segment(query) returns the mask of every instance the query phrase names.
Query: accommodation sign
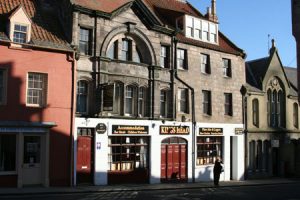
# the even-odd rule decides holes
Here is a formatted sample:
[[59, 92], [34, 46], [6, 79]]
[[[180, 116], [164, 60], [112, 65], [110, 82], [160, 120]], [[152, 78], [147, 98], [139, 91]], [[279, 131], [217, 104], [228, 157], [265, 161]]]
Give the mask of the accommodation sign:
[[187, 126], [160, 126], [160, 134], [165, 135], [188, 135], [190, 132], [189, 127]]
[[199, 128], [199, 135], [223, 135], [223, 128]]
[[112, 125], [112, 134], [147, 134], [149, 133], [148, 128], [148, 126], [139, 126], [123, 125]]

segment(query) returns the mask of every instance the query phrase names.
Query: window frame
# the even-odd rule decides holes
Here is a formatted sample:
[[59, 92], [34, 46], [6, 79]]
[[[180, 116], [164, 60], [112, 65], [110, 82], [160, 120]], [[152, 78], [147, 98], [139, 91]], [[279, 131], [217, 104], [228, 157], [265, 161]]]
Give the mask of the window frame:
[[[48, 75], [47, 73], [33, 72], [29, 72], [27, 73], [26, 96], [26, 106], [33, 107], [44, 107], [47, 105], [47, 101], [48, 83]], [[42, 87], [38, 88], [34, 88], [29, 87], [30, 82], [29, 77], [30, 79], [30, 75], [34, 75], [36, 76], [38, 75], [42, 77]], [[39, 98], [35, 95], [36, 96], [31, 95], [30, 97], [29, 92], [30, 91], [41, 91], [41, 95], [43, 95], [40, 97], [38, 97], [42, 99], [38, 99], [38, 103], [29, 102], [29, 98]], [[33, 84], [35, 84], [34, 82]]]
[[[188, 69], [187, 58], [187, 50], [185, 50], [187, 49], [177, 48], [176, 52], [177, 51], [176, 55], [177, 53], [176, 63], [177, 61], [177, 69], [183, 70], [187, 70]], [[182, 64], [182, 65], [180, 64], [181, 62]]]
[[[77, 81], [76, 99], [76, 113], [83, 114], [87, 114], [88, 112], [88, 108], [89, 102], [88, 104], [89, 90], [89, 81], [82, 79]], [[78, 110], [78, 105], [79, 101], [78, 98], [80, 97], [84, 97], [85, 101], [85, 109], [84, 111]], [[86, 87], [85, 88], [85, 92], [80, 92], [79, 89], [83, 87], [78, 88], [80, 83], [84, 83]]]
[[[208, 165], [212, 165], [214, 164], [216, 159], [219, 158], [221, 158], [222, 160], [223, 155], [224, 137], [222, 136], [197, 136], [197, 141], [196, 145], [197, 145], [196, 165], [199, 166]], [[214, 154], [212, 153], [217, 153], [214, 155], [207, 155], [210, 154]]]
[[[232, 71], [231, 60], [226, 58], [222, 58], [222, 63], [223, 67], [222, 65], [223, 71], [223, 77], [230, 78], [232, 78]], [[226, 63], [227, 61], [227, 65]]]
[[233, 107], [232, 103], [233, 105], [232, 93], [224, 93], [224, 115], [227, 116], [233, 116]]
[[[137, 110], [137, 102], [138, 98], [137, 93], [138, 87], [137, 87], [134, 85], [127, 85], [125, 88], [125, 94], [124, 98], [125, 106], [125, 112], [124, 110], [125, 116], [136, 116]], [[131, 109], [129, 109], [128, 103], [132, 104], [131, 105]], [[127, 90], [130, 89], [131, 91]]]
[[[132, 40], [127, 38], [123, 38], [122, 40], [121, 51], [121, 55], [120, 59], [124, 61], [132, 61]], [[126, 48], [124, 48], [124, 44], [127, 43]]]
[[[166, 45], [161, 45], [160, 61], [160, 66], [163, 68], [170, 68], [170, 57], [169, 59], [170, 55], [170, 47]], [[164, 52], [163, 50], [164, 48], [165, 50]], [[164, 53], [165, 52], [165, 55]]]
[[0, 105], [6, 105], [7, 101], [7, 69], [3, 68], [0, 68], [0, 73], [2, 73], [2, 82], [0, 82]]
[[[5, 175], [16, 174], [17, 172], [17, 168], [18, 162], [17, 164], [18, 156], [17, 158], [18, 147], [17, 134], [12, 134], [2, 133], [1, 132], [0, 137], [10, 136], [10, 137], [14, 136], [15, 142], [15, 148], [11, 148], [16, 152], [14, 152], [15, 154], [14, 156], [15, 158], [13, 162], [14, 162], [14, 168], [12, 171], [11, 169], [6, 171], [1, 171], [0, 169], [0, 175]], [[7, 140], [3, 140], [5, 141], [3, 142], [7, 144]], [[2, 162], [2, 160], [0, 156], [0, 162]], [[1, 139], [0, 140], [0, 146], [1, 147]], [[1, 148], [0, 149], [0, 151], [3, 149]], [[0, 155], [1, 156], [1, 153]]]
[[[149, 160], [150, 158], [150, 153], [149, 149], [150, 141], [150, 137], [146, 136], [111, 136], [109, 137], [108, 146], [109, 150], [108, 155], [108, 169], [110, 172], [129, 171], [133, 171], [143, 169], [148, 170], [150, 166]], [[144, 159], [137, 159], [137, 149], [144, 147], [143, 151]], [[141, 161], [145, 162], [142, 165], [139, 163], [139, 167], [136, 166], [137, 162], [142, 162]], [[145, 141], [138, 143], [140, 142], [136, 142], [140, 139], [142, 139]], [[133, 138], [134, 142], [129, 141]], [[120, 150], [118, 151], [120, 152], [114, 152], [113, 148], [116, 151]], [[130, 158], [134, 156], [134, 159]], [[122, 151], [126, 150], [126, 152]], [[140, 151], [139, 154], [141, 153]]]
[[[137, 101], [138, 99], [138, 116], [141, 117], [146, 117], [147, 115], [147, 87], [141, 86], [143, 87], [139, 87], [138, 90]], [[143, 96], [141, 96], [141, 95], [141, 90], [143, 94]]]
[[[14, 23], [13, 26], [13, 42], [16, 43], [22, 44], [27, 43], [28, 38], [29, 26], [26, 24], [18, 23]], [[25, 40], [23, 41], [25, 42], [21, 41], [17, 41], [15, 40], [20, 40], [20, 38], [18, 38], [15, 37], [16, 32], [17, 33], [22, 34], [24, 34], [25, 38], [22, 38], [21, 39]], [[20, 26], [20, 28], [22, 27], [26, 27], [26, 31], [18, 30], [16, 30], [16, 26]]]
[[293, 124], [294, 128], [298, 129], [299, 127], [299, 108], [297, 103], [295, 103], [297, 102], [293, 103]]
[[206, 74], [211, 74], [210, 58], [211, 57], [207, 54], [205, 54], [201, 53], [200, 56], [201, 61], [200, 66], [201, 73]]
[[[178, 91], [178, 111], [181, 113], [185, 114], [189, 114], [189, 90], [186, 88], [179, 88]], [[183, 94], [184, 92], [184, 96]]]
[[212, 115], [212, 111], [211, 96], [211, 91], [207, 90], [202, 90], [202, 102], [203, 108], [202, 110], [204, 115], [210, 116]]
[[252, 100], [252, 122], [254, 126], [259, 127], [259, 102], [257, 98], [256, 98]]
[[[78, 40], [79, 46], [79, 50], [80, 54], [90, 56], [92, 55], [92, 30], [91, 28], [83, 27], [80, 26], [79, 31], [79, 42]], [[81, 31], [86, 31], [88, 34], [83, 35]], [[80, 48], [82, 47], [81, 45], [83, 44], [85, 48], [84, 49]], [[87, 40], [82, 38], [83, 36], [87, 37]]]

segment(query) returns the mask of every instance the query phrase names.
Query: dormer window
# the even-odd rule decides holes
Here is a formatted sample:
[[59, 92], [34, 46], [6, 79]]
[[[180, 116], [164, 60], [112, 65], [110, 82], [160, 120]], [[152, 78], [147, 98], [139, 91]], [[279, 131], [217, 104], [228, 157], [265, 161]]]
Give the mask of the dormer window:
[[22, 6], [20, 6], [10, 15], [9, 20], [9, 27], [8, 25], [9, 30], [8, 31], [10, 40], [15, 43], [21, 43], [19, 44], [28, 43], [31, 39], [31, 24], [32, 22], [30, 18], [26, 13]]
[[185, 36], [190, 38], [206, 42], [216, 44], [218, 43], [218, 25], [215, 23], [211, 21], [209, 21], [186, 15], [185, 16]]
[[26, 43], [27, 31], [27, 26], [21, 25], [19, 24], [15, 24], [14, 27], [13, 42], [20, 43]]

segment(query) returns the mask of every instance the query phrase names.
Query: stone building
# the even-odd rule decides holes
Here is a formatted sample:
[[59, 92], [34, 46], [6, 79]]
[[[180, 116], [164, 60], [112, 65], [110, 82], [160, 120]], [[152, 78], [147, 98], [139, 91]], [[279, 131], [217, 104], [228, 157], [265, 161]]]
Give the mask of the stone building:
[[243, 89], [245, 105], [246, 119], [245, 131], [246, 137], [246, 150], [247, 154], [246, 161], [246, 173], [248, 178], [257, 178], [277, 176], [288, 176], [299, 175], [300, 163], [300, 142], [299, 119], [298, 89], [297, 84], [296, 69], [284, 67], [281, 62], [274, 40], [272, 40], [272, 46], [268, 57], [263, 58], [247, 62], [246, 67], [247, 83]]
[[112, 1], [108, 0], [94, 1], [75, 0], [71, 1], [64, 0], [60, 2], [61, 10], [61, 19], [72, 45], [78, 48], [77, 83], [77, 103], [75, 127], [74, 173], [76, 184], [91, 182], [97, 185], [113, 183], [132, 182], [156, 183], [174, 181], [207, 181], [212, 179], [213, 162], [220, 156], [224, 162], [225, 172], [220, 180], [243, 179], [244, 165], [244, 153], [243, 120], [241, 87], [245, 82], [244, 60], [245, 54], [218, 30], [219, 26], [216, 10], [216, 1], [212, 0], [211, 6], [205, 16], [185, 0], [124, 0]]
[[[300, 78], [300, 46], [299, 42], [300, 38], [300, 2], [296, 0], [291, 0], [292, 16], [292, 27], [293, 31], [292, 31], [294, 36], [296, 40], [297, 55], [298, 77], [298, 81]], [[299, 80], [298, 85], [300, 82]], [[299, 85], [298, 86], [299, 88]]]

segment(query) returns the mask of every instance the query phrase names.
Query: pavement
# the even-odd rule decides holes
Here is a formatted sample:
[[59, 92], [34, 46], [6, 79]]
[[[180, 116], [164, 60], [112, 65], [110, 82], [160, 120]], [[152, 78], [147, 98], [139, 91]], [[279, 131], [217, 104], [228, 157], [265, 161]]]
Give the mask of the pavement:
[[[85, 186], [63, 187], [35, 187], [13, 188], [0, 188], [0, 196], [19, 195], [33, 195], [50, 194], [85, 193], [93, 193], [110, 192], [133, 191], [161, 190], [187, 189], [210, 188], [214, 187], [212, 182], [199, 182], [195, 183], [174, 183], [152, 184], [132, 184], [118, 185], [96, 186]], [[220, 182], [220, 187], [232, 187], [251, 186], [268, 185], [289, 184], [300, 183], [300, 179], [294, 178], [290, 179], [284, 178], [272, 178], [270, 179], [249, 180], [241, 181], [226, 181]]]

